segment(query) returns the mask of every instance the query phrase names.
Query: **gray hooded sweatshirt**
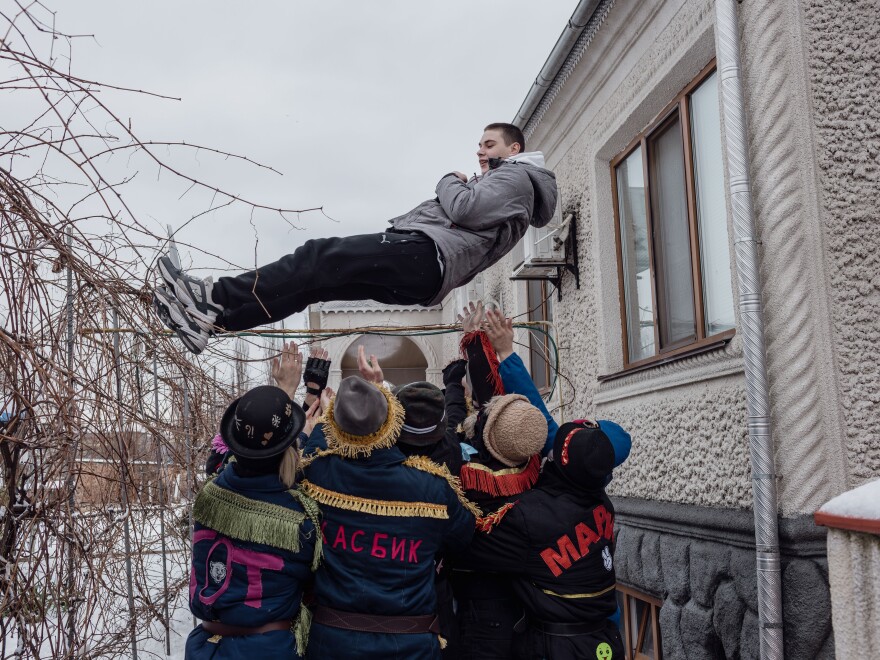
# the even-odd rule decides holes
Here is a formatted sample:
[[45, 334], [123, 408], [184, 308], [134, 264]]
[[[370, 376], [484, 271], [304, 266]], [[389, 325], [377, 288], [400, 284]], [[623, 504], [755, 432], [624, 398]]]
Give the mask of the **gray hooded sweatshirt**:
[[557, 203], [557, 188], [554, 174], [545, 168], [542, 152], [527, 152], [503, 161], [498, 167], [465, 183], [451, 173], [441, 178], [436, 187], [437, 198], [426, 201], [407, 213], [389, 221], [395, 230], [422, 232], [435, 242], [444, 262], [443, 282], [439, 292], [426, 305], [436, 305], [452, 290], [465, 284], [507, 254], [522, 237], [528, 226], [543, 227], [552, 219]]

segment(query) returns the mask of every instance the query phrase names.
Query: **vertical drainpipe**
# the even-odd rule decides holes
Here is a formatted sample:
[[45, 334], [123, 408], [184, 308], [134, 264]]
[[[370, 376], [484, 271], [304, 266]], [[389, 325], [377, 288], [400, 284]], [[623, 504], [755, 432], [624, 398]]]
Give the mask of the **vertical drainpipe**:
[[767, 375], [763, 317], [762, 290], [754, 215], [751, 196], [746, 123], [742, 88], [737, 7], [737, 0], [716, 0], [716, 27], [717, 61], [724, 119], [729, 192], [731, 201], [736, 265], [739, 287], [739, 304], [748, 415], [748, 430], [752, 472], [757, 572], [757, 590], [760, 640], [760, 657], [764, 660], [783, 660], [782, 600], [774, 447], [771, 430], [769, 387]]

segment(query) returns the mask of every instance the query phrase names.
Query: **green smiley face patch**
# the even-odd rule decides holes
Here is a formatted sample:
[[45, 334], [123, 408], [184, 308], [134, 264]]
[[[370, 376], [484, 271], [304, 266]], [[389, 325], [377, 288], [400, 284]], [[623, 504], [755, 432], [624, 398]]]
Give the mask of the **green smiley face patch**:
[[613, 652], [612, 649], [608, 643], [602, 642], [604, 643], [599, 644], [596, 650], [596, 656], [598, 660], [612, 660], [612, 656]]

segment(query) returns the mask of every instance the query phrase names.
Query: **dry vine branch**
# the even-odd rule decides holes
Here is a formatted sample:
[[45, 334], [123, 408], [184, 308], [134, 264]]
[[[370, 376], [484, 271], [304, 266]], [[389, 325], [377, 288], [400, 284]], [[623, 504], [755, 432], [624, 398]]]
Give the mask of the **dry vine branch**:
[[[109, 89], [170, 99], [156, 93], [100, 83], [71, 72], [70, 43], [88, 35], [67, 35], [55, 29], [55, 15], [41, 2], [0, 1], [0, 99], [29, 95], [31, 114], [0, 127], [0, 441], [0, 658], [77, 657], [118, 657], [127, 653], [132, 639], [153, 635], [168, 616], [167, 604], [185, 587], [186, 579], [157, 580], [157, 556], [170, 560], [176, 576], [187, 575], [188, 507], [201, 471], [199, 451], [216, 430], [219, 412], [233, 394], [211, 377], [220, 356], [214, 350], [195, 360], [184, 355], [159, 326], [150, 309], [149, 267], [168, 238], [156, 233], [121, 196], [127, 179], [106, 168], [107, 159], [118, 153], [136, 153], [189, 188], [202, 188], [220, 203], [287, 217], [305, 211], [263, 205], [190, 175], [158, 156], [157, 148], [180, 147], [273, 170], [246, 157], [199, 145], [142, 139], [106, 105], [100, 93]], [[113, 327], [140, 328], [138, 334], [92, 335], [84, 329]], [[54, 50], [67, 43], [66, 53]]]

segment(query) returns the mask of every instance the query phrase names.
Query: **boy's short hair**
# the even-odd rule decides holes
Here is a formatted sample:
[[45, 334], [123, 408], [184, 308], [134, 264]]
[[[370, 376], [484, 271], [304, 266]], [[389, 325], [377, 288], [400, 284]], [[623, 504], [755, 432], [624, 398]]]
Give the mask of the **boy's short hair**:
[[506, 123], [493, 123], [485, 126], [484, 131], [491, 130], [496, 130], [501, 132], [508, 147], [514, 143], [520, 144], [520, 152], [525, 152], [525, 138], [523, 133], [520, 128], [512, 124]]

